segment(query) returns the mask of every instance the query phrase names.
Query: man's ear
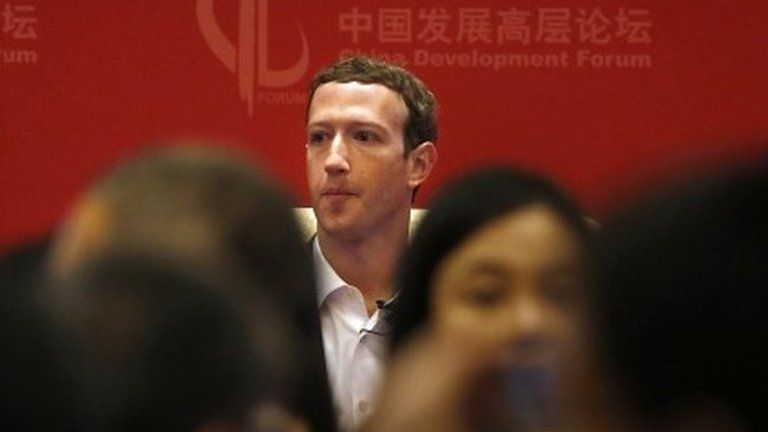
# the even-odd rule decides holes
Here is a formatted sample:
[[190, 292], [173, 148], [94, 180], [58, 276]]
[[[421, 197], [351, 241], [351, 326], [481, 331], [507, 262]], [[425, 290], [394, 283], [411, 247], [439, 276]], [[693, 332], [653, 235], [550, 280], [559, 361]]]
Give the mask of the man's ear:
[[425, 141], [410, 151], [408, 158], [409, 171], [408, 184], [410, 188], [415, 189], [425, 181], [434, 167], [438, 156], [436, 146], [431, 141]]

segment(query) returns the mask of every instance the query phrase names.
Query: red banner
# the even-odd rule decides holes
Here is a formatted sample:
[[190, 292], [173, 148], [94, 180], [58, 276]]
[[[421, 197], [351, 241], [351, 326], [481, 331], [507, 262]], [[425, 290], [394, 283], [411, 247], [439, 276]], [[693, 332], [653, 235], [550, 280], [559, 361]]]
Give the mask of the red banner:
[[313, 73], [341, 56], [364, 54], [399, 63], [418, 74], [436, 94], [441, 105], [438, 169], [419, 195], [420, 206], [448, 177], [487, 162], [518, 164], [549, 173], [574, 191], [592, 213], [601, 211], [610, 197], [663, 170], [760, 149], [768, 132], [768, 6], [758, 0], [733, 3], [655, 0], [601, 1], [471, 1], [465, 2], [384, 0], [307, 2], [296, 0], [190, 0], [89, 2], [41, 0], [0, 0], [0, 247], [51, 229], [92, 178], [148, 142], [169, 137], [208, 137], [231, 141], [265, 164], [296, 193], [299, 204], [306, 204], [304, 157], [304, 117], [307, 85]]

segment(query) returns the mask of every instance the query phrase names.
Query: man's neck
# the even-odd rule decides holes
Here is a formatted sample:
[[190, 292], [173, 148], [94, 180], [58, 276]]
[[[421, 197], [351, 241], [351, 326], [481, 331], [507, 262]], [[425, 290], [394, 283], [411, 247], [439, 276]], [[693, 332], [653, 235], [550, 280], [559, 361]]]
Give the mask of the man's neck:
[[318, 239], [323, 255], [334, 270], [344, 281], [360, 290], [364, 298], [369, 315], [377, 309], [377, 301], [389, 299], [393, 295], [394, 287], [394, 275], [398, 262], [407, 242], [409, 222], [409, 212], [405, 217], [367, 235], [352, 239], [329, 235], [318, 226]]

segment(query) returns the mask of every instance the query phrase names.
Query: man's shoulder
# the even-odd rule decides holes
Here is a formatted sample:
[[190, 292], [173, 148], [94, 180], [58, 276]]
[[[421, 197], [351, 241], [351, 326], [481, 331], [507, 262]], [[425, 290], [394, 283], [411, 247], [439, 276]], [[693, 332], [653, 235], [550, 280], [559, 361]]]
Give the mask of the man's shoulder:
[[316, 236], [317, 228], [317, 221], [313, 209], [310, 207], [294, 207], [294, 216], [301, 232], [307, 242], [311, 246]]

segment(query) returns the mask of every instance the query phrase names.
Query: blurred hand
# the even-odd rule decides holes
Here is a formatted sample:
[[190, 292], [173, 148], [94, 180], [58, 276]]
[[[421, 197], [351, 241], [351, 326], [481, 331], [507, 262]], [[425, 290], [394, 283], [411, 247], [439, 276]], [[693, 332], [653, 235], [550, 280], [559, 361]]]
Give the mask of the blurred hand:
[[504, 346], [485, 345], [469, 335], [453, 334], [440, 335], [430, 329], [419, 334], [392, 360], [376, 411], [361, 429], [366, 432], [411, 431], [469, 432], [474, 430], [468, 410], [474, 386], [492, 371], [496, 369]]

